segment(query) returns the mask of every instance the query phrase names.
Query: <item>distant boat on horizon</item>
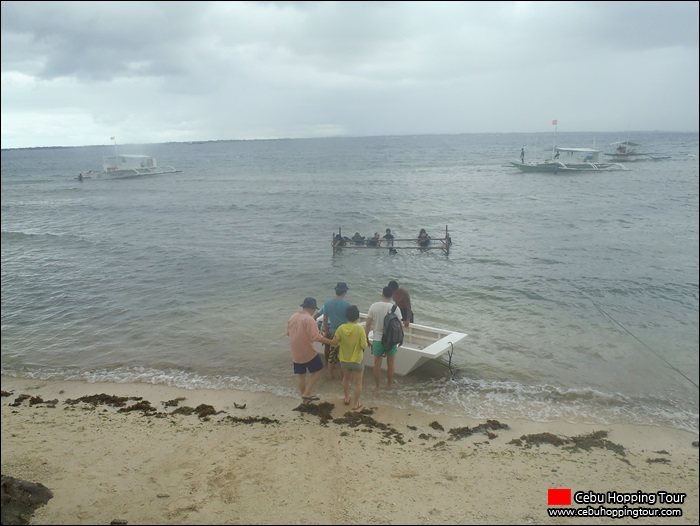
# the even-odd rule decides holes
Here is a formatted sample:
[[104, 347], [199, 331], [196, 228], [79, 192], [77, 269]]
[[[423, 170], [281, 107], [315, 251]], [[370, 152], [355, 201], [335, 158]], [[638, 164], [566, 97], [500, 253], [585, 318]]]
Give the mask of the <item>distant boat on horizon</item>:
[[[159, 166], [155, 158], [147, 155], [127, 154], [118, 154], [116, 140], [114, 144], [115, 154], [103, 157], [103, 167], [102, 171], [95, 171], [81, 172], [77, 178], [81, 181], [86, 178], [97, 179], [115, 179], [167, 173], [175, 173], [180, 171], [169, 165]], [[111, 140], [115, 140], [113, 136]]]
[[636, 148], [640, 146], [640, 144], [627, 140], [623, 141], [619, 141], [609, 144], [615, 148], [612, 152], [603, 154], [606, 156], [611, 158], [609, 159], [614, 162], [630, 162], [650, 160], [659, 160], [670, 159], [671, 157], [663, 154], [648, 152], [639, 152]]

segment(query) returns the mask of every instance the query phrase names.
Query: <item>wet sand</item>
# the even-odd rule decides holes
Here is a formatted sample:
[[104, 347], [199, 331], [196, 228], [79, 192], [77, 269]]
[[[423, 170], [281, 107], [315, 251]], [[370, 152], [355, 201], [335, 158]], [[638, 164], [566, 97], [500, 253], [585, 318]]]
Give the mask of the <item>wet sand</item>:
[[[603, 427], [578, 424], [517, 421], [474, 420], [399, 410], [364, 402], [364, 411], [352, 413], [343, 403], [340, 387], [337, 397], [302, 405], [299, 399], [235, 390], [186, 390], [157, 385], [44, 381], [2, 377], [2, 474], [45, 485], [54, 497], [34, 513], [31, 524], [108, 524], [116, 519], [132, 524], [607, 524], [698, 524], [698, 456], [696, 434], [662, 427], [617, 425]], [[590, 504], [572, 502], [572, 506], [548, 506], [549, 488], [606, 495], [610, 493], [686, 494], [682, 504], [641, 504], [649, 509], [678, 508], [682, 517], [583, 517], [572, 519], [550, 517], [547, 510], [583, 508]], [[603, 507], [622, 509], [622, 504], [604, 503]], [[629, 510], [640, 508], [638, 504], [627, 504]]]

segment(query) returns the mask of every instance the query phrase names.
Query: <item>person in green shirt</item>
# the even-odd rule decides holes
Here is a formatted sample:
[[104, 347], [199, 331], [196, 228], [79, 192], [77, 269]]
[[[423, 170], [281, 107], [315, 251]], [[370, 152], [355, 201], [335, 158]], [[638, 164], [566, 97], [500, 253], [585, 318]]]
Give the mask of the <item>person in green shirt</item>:
[[[365, 347], [369, 346], [364, 328], [357, 324], [360, 317], [359, 307], [352, 305], [347, 308], [346, 313], [347, 322], [339, 326], [334, 335], [333, 344], [339, 346], [339, 359], [343, 376], [342, 380], [345, 406], [353, 403], [351, 409], [356, 412], [362, 408], [361, 398], [364, 367], [363, 359]], [[351, 401], [350, 390], [351, 382], [353, 386], [353, 396]]]

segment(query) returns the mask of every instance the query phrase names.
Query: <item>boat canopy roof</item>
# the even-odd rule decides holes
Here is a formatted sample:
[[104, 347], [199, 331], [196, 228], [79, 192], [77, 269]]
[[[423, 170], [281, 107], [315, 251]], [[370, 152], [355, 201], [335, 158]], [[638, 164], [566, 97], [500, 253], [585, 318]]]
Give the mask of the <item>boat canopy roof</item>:
[[615, 145], [634, 146], [640, 146], [640, 144], [629, 141], [620, 141], [616, 142], [610, 143], [610, 145]]
[[558, 151], [564, 152], [583, 153], [599, 153], [599, 150], [597, 150], [589, 148], [577, 148], [559, 147], [554, 148]]
[[105, 171], [124, 170], [131, 170], [145, 168], [153, 168], [157, 167], [156, 159], [147, 155], [121, 154], [103, 157], [103, 168]]
[[119, 155], [106, 156], [106, 158], [112, 159], [116, 158], [135, 159], [149, 159], [152, 157], [147, 155], [125, 154], [117, 154]]

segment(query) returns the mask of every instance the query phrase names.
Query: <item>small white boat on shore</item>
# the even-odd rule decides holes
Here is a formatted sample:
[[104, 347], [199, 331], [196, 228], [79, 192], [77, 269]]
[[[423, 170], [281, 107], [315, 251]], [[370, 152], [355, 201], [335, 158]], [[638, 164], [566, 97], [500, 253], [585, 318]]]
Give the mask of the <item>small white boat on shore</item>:
[[[395, 374], [399, 376], [407, 375], [426, 363], [435, 360], [444, 361], [444, 356], [451, 353], [456, 344], [468, 336], [467, 334], [449, 330], [411, 323], [408, 328], [404, 327], [404, 344], [398, 348], [395, 360]], [[369, 350], [364, 352], [364, 365], [374, 367], [374, 358]], [[361, 312], [359, 324], [364, 326], [368, 315]], [[382, 362], [382, 370], [386, 370], [386, 358]], [[371, 343], [373, 331], [370, 331], [369, 338]]]

